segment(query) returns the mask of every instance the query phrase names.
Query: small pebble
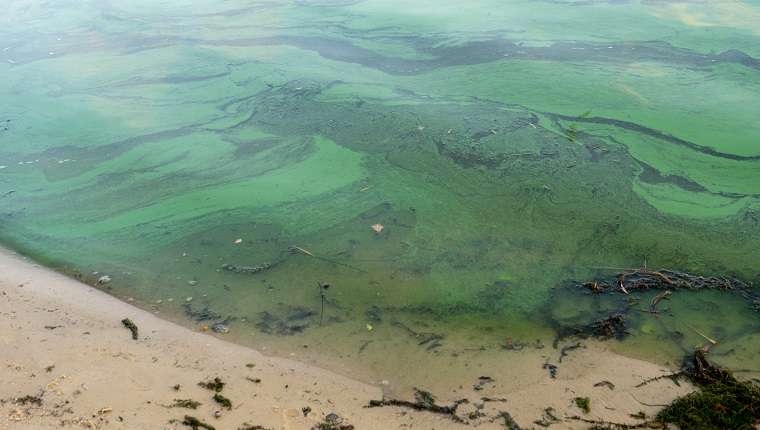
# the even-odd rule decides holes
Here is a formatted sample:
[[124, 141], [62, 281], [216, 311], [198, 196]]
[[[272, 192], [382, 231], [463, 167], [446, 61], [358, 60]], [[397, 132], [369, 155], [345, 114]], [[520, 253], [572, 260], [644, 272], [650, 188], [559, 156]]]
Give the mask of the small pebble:
[[221, 411], [215, 411], [214, 416], [214, 417], [218, 419], [219, 418], [220, 418], [222, 414], [221, 415]]

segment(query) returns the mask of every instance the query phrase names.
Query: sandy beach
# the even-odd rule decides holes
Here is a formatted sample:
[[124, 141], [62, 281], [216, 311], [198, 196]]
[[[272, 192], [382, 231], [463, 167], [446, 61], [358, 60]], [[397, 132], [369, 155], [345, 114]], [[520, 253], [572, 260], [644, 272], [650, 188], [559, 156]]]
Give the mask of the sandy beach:
[[[542, 355], [525, 355], [519, 364], [536, 371], [527, 372], [519, 385], [504, 381], [489, 388], [487, 399], [479, 391], [462, 389], [455, 393], [436, 393], [435, 404], [443, 407], [458, 405], [454, 416], [396, 405], [368, 407], [371, 401], [383, 399], [383, 384], [371, 385], [286, 358], [273, 357], [166, 321], [92, 287], [41, 266], [9, 250], [0, 250], [0, 315], [4, 327], [0, 334], [2, 367], [0, 374], [0, 428], [21, 429], [60, 428], [125, 429], [188, 429], [186, 415], [217, 429], [303, 429], [322, 428], [391, 429], [506, 428], [503, 412], [507, 412], [522, 429], [548, 425], [553, 429], [587, 429], [591, 423], [574, 418], [632, 424], [639, 422], [629, 415], [643, 412], [650, 416], [675, 398], [694, 390], [686, 383], [677, 386], [667, 378], [636, 388], [640, 382], [673, 371], [667, 367], [613, 354], [601, 342], [585, 341], [585, 347], [567, 356], [556, 379], [551, 378]], [[574, 401], [579, 397], [589, 397], [590, 413], [584, 413]], [[198, 385], [218, 379], [225, 384], [220, 392]], [[129, 319], [138, 329], [136, 341], [122, 320]], [[226, 399], [231, 403], [228, 408], [218, 401]], [[183, 407], [198, 401], [196, 409]], [[414, 397], [394, 400], [414, 402]], [[323, 425], [332, 419], [333, 427]]]

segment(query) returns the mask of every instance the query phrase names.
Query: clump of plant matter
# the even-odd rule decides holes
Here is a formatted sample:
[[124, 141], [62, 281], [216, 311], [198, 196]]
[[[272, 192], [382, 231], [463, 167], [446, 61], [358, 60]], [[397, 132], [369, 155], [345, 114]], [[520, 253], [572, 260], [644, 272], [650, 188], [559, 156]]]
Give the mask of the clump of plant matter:
[[756, 429], [755, 425], [760, 424], [760, 387], [750, 382], [737, 381], [730, 370], [712, 365], [707, 359], [705, 349], [696, 350], [692, 363], [680, 374], [702, 389], [701, 391], [692, 393], [677, 399], [657, 414], [654, 420], [663, 423], [673, 423], [683, 430], [696, 429]]

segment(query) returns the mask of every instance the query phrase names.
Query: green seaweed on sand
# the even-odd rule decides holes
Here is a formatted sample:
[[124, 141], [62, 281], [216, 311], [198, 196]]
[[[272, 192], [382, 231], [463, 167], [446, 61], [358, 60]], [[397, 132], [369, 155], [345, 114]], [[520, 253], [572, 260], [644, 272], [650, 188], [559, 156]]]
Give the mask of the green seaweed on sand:
[[207, 389], [212, 390], [218, 393], [222, 391], [226, 383], [222, 382], [222, 381], [219, 377], [215, 377], [213, 381], [201, 382], [197, 384], [202, 387]]
[[589, 414], [590, 412], [590, 398], [586, 397], [576, 397], [574, 400], [577, 406], [585, 412], [583, 413]]
[[198, 409], [196, 408], [202, 404], [200, 402], [189, 399], [175, 399], [174, 398], [175, 402], [167, 407], [171, 408], [178, 407], [193, 409]]
[[198, 430], [199, 428], [203, 428], [207, 430], [215, 430], [215, 427], [203, 422], [196, 418], [191, 416], [186, 415], [181, 423], [190, 427], [194, 430]]
[[435, 405], [435, 399], [432, 394], [428, 392], [423, 390], [415, 389], [415, 397], [418, 403], [426, 405], [431, 406]]
[[[725, 429], [754, 430], [760, 422], [760, 387], [749, 381], [740, 381], [735, 378], [730, 370], [712, 364], [707, 360], [705, 348], [695, 351], [692, 361], [686, 363], [681, 371], [647, 380], [638, 386], [666, 378], [672, 379], [678, 385], [678, 379], [683, 377], [701, 389], [678, 398], [657, 413], [655, 417], [648, 421], [634, 425], [592, 420], [576, 416], [570, 418], [596, 425], [591, 429], [624, 428], [662, 428], [672, 424], [683, 430], [720, 430]], [[647, 416], [642, 412], [629, 415], [634, 418], [645, 420]]]
[[133, 339], [136, 340], [138, 339], [138, 328], [130, 319], [126, 318], [122, 320], [122, 322], [126, 328], [130, 329], [132, 336]]
[[695, 429], [755, 429], [760, 420], [760, 387], [750, 382], [737, 381], [730, 370], [711, 364], [707, 359], [705, 349], [695, 351], [693, 360], [684, 370], [681, 375], [702, 389], [679, 398], [658, 413], [655, 418], [656, 422], [677, 424], [682, 430]]
[[417, 410], [423, 410], [444, 415], [449, 417], [455, 421], [464, 423], [463, 419], [456, 415], [457, 409], [460, 404], [469, 402], [465, 399], [456, 400], [452, 406], [442, 406], [436, 405], [434, 396], [429, 392], [415, 388], [415, 402], [391, 399], [373, 400], [370, 401], [368, 407], [393, 406], [402, 406], [411, 408]]
[[232, 405], [230, 400], [227, 398], [218, 393], [216, 393], [213, 398], [216, 402], [220, 404], [221, 406], [230, 410], [232, 409]]

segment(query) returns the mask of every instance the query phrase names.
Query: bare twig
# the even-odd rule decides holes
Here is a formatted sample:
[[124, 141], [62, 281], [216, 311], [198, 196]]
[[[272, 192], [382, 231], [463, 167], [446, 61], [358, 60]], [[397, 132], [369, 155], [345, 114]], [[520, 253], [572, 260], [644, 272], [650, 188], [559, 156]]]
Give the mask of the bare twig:
[[315, 257], [315, 255], [296, 245], [292, 245], [292, 248], [297, 250], [303, 253], [312, 257]]
[[711, 339], [693, 327], [688, 324], [686, 324], [688, 327], [705, 339], [713, 345], [716, 345], [717, 343], [717, 342]]
[[658, 271], [652, 271], [647, 269], [625, 268], [601, 267], [598, 269], [615, 270], [622, 270], [631, 271], [634, 273], [623, 274], [618, 278], [621, 283], [625, 278], [627, 276], [638, 274], [644, 274], [655, 275], [660, 277], [664, 280], [671, 285], [678, 285], [662, 273]]
[[665, 291], [653, 299], [651, 304], [650, 307], [650, 312], [656, 314], [655, 307], [658, 302], [663, 298], [672, 293], [669, 291]]

